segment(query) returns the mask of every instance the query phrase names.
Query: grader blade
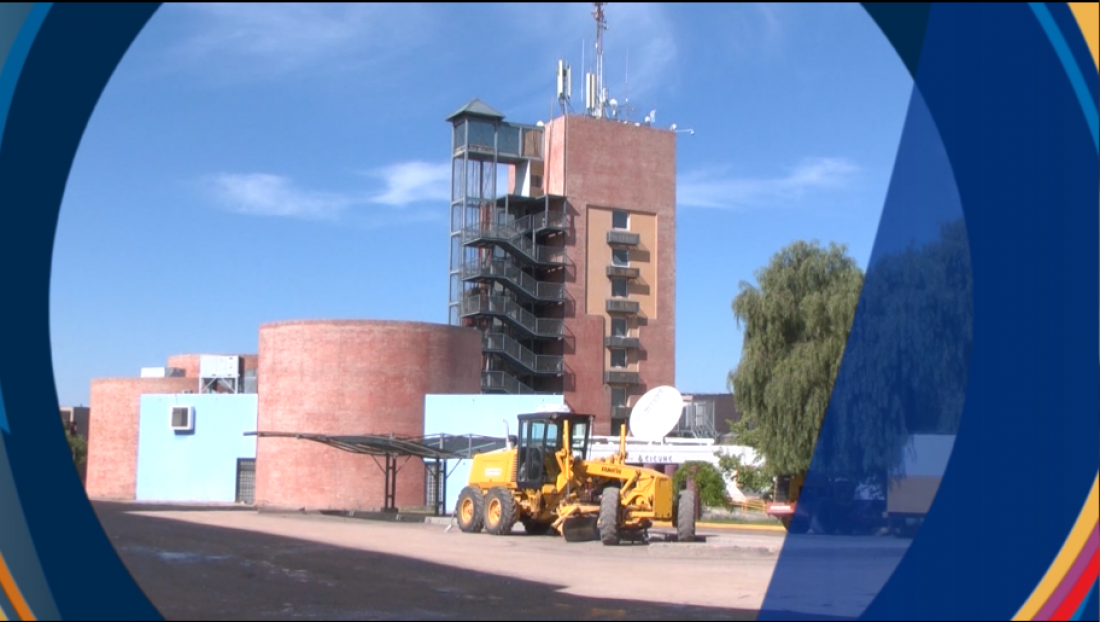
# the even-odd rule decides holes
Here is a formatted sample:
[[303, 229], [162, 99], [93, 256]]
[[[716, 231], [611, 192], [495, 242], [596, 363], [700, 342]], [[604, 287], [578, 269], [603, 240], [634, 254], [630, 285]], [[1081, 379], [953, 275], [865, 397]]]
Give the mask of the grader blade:
[[567, 542], [580, 542], [597, 540], [599, 536], [597, 528], [597, 517], [593, 516], [585, 516], [568, 516], [562, 523], [559, 528], [560, 533]]

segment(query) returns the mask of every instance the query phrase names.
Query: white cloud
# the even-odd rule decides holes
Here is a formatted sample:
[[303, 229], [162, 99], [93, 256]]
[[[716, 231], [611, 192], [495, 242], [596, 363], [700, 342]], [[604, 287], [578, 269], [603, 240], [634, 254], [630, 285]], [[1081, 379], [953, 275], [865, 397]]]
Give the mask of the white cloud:
[[200, 62], [204, 68], [241, 69], [251, 77], [261, 74], [282, 74], [307, 67], [314, 70], [319, 66], [352, 65], [374, 56], [373, 62], [385, 62], [430, 40], [430, 29], [425, 22], [424, 6], [416, 4], [372, 3], [187, 3], [179, 5], [165, 5], [164, 11], [182, 11], [181, 21], [191, 26], [190, 33], [176, 50], [183, 58]]
[[445, 203], [449, 200], [451, 171], [449, 163], [445, 162], [439, 164], [415, 161], [396, 164], [368, 173], [373, 177], [382, 179], [386, 189], [373, 197], [371, 202], [393, 206], [402, 206], [418, 202], [429, 201]]
[[310, 220], [336, 220], [350, 207], [356, 203], [350, 196], [299, 189], [288, 177], [262, 173], [240, 174], [223, 173], [209, 178], [207, 184], [215, 200], [221, 207], [237, 213], [260, 216], [292, 217]]
[[[377, 189], [351, 192], [331, 192], [302, 188], [289, 177], [267, 173], [224, 173], [207, 177], [203, 184], [209, 196], [220, 208], [243, 215], [292, 218], [316, 221], [343, 221], [350, 217], [366, 222], [431, 220], [436, 212], [446, 214], [445, 207], [449, 199], [450, 171], [448, 162], [442, 164], [413, 161], [395, 164], [367, 172], [366, 177], [378, 180]], [[408, 208], [435, 205], [435, 209], [417, 211]]]
[[844, 158], [812, 158], [803, 161], [783, 176], [771, 178], [741, 178], [729, 176], [727, 171], [700, 171], [684, 175], [678, 181], [677, 201], [679, 205], [690, 207], [738, 209], [787, 205], [813, 191], [837, 189], [847, 186], [859, 169], [855, 164]]

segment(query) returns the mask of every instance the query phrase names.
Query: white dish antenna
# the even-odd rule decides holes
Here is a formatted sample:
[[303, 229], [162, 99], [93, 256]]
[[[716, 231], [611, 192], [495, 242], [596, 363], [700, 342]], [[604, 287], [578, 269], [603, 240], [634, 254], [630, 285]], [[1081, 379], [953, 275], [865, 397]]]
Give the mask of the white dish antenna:
[[683, 414], [684, 404], [683, 397], [678, 390], [670, 386], [659, 386], [649, 391], [641, 397], [631, 412], [629, 423], [630, 430], [633, 437], [643, 440], [656, 442], [664, 439], [670, 431], [674, 429]]

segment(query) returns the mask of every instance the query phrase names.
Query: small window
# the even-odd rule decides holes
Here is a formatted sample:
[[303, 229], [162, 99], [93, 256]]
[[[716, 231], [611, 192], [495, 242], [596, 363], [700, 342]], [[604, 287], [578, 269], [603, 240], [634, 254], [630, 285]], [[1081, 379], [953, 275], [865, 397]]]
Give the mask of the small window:
[[626, 297], [628, 294], [627, 279], [611, 279], [612, 291], [612, 297]]
[[614, 229], [626, 230], [629, 229], [629, 216], [628, 212], [620, 210], [614, 210], [612, 216], [613, 223], [612, 224]]
[[624, 407], [626, 406], [626, 392], [624, 388], [620, 387], [616, 387], [611, 389], [611, 404], [613, 408]]
[[531, 180], [531, 186], [535, 188], [542, 188], [542, 176], [538, 175], [532, 175]]
[[614, 266], [623, 267], [628, 267], [630, 262], [630, 255], [628, 249], [613, 249], [612, 262]]
[[625, 349], [611, 349], [611, 367], [619, 369], [626, 368], [627, 366], [627, 354]]
[[626, 318], [613, 318], [611, 321], [611, 334], [615, 337], [626, 337], [628, 329]]

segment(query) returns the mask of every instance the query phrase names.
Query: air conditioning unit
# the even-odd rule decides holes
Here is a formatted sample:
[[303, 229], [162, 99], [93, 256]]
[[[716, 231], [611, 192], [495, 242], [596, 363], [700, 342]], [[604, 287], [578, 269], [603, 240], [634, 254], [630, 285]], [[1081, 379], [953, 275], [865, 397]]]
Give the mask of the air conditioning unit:
[[183, 406], [175, 405], [170, 407], [171, 415], [170, 426], [173, 431], [194, 431], [194, 406]]

